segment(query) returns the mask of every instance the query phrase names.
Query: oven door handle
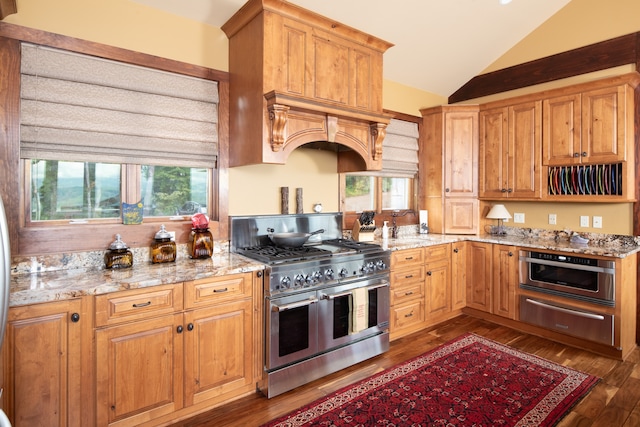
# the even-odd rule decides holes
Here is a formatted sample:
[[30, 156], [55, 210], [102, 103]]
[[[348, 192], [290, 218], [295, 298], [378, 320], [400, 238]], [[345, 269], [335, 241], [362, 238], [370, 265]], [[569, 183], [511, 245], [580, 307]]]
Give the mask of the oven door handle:
[[526, 302], [545, 308], [565, 313], [582, 317], [590, 319], [599, 320], [605, 320], [604, 316], [590, 313], [587, 313], [575, 310], [559, 307], [541, 302], [527, 298], [526, 297]]
[[553, 266], [577, 270], [590, 271], [600, 273], [615, 274], [615, 269], [613, 268], [598, 267], [575, 264], [553, 261], [537, 259], [536, 258], [524, 257], [520, 256], [520, 261], [524, 261], [530, 264], [536, 264]]
[[307, 306], [318, 302], [318, 300], [315, 296], [305, 300], [283, 305], [271, 304], [271, 312], [281, 312], [292, 309]]
[[[327, 300], [332, 300], [336, 298], [352, 295], [354, 289], [358, 289], [356, 288], [344, 292], [333, 294], [322, 294], [321, 298]], [[365, 287], [367, 291], [371, 290], [390, 286], [389, 282], [384, 282], [370, 286]]]

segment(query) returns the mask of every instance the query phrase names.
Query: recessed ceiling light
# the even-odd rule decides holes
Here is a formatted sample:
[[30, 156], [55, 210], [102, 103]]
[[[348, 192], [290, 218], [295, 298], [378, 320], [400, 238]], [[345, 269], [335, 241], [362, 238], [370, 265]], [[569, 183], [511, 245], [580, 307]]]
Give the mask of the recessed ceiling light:
[[500, 0], [500, 4], [504, 5], [508, 4], [513, 0]]

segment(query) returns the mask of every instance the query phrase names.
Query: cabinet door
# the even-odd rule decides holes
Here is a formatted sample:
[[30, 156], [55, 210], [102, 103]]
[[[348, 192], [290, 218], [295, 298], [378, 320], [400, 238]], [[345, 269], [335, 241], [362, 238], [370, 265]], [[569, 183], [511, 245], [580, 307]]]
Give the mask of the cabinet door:
[[507, 197], [507, 184], [508, 138], [508, 108], [496, 108], [479, 112], [479, 119], [480, 136], [479, 145], [479, 197], [483, 198], [498, 199]]
[[185, 317], [186, 330], [184, 334], [185, 338], [185, 406], [196, 404], [205, 400], [218, 398], [222, 400], [225, 394], [244, 388], [248, 391], [254, 388], [253, 381], [253, 322], [252, 299], [245, 299], [240, 301], [228, 303], [186, 312]]
[[426, 315], [427, 319], [436, 317], [450, 313], [451, 309], [450, 263], [448, 258], [441, 260], [427, 263], [425, 267], [426, 273], [425, 290], [426, 288]]
[[96, 344], [97, 417], [98, 425], [105, 426], [117, 423], [118, 426], [133, 426], [160, 416], [170, 414], [182, 408], [183, 404], [183, 349], [182, 314], [160, 316], [149, 320], [132, 322], [97, 330], [95, 334]]
[[467, 248], [468, 252], [467, 257], [468, 262], [467, 267], [467, 275], [469, 279], [467, 286], [467, 306], [476, 309], [487, 312], [491, 312], [491, 288], [492, 272], [491, 268], [492, 264], [492, 244], [488, 243], [474, 242], [467, 242]]
[[444, 200], [445, 228], [444, 232], [450, 234], [476, 234], [478, 229], [479, 205], [479, 201], [474, 198], [448, 198]]
[[3, 346], [3, 408], [14, 427], [27, 426], [82, 426], [81, 403], [83, 399], [81, 393], [81, 341], [82, 324], [90, 321], [89, 316], [76, 317], [81, 311], [81, 300], [71, 300], [10, 308], [8, 315], [5, 339]]
[[626, 154], [626, 101], [627, 96], [625, 90], [626, 86], [618, 86], [590, 91], [582, 93], [582, 147], [581, 156], [593, 163], [605, 163], [625, 160]]
[[452, 310], [458, 310], [464, 308], [466, 304], [467, 274], [467, 251], [465, 242], [457, 242], [452, 244], [451, 259], [451, 292]]
[[552, 166], [557, 165], [569, 165], [581, 162], [581, 98], [579, 94], [568, 95], [550, 98], [543, 101], [543, 164]]
[[511, 198], [541, 198], [541, 121], [542, 101], [533, 101], [509, 107], [509, 138], [507, 172], [507, 195]]
[[444, 173], [445, 197], [456, 198], [477, 197], [478, 149], [478, 115], [476, 111], [470, 112], [445, 112], [445, 132], [444, 141], [445, 169]]
[[516, 290], [518, 279], [518, 265], [517, 248], [513, 246], [499, 245], [497, 244], [493, 246], [493, 277], [492, 300], [493, 306], [492, 313], [498, 315], [512, 319], [516, 319], [516, 310], [515, 306], [516, 302]]

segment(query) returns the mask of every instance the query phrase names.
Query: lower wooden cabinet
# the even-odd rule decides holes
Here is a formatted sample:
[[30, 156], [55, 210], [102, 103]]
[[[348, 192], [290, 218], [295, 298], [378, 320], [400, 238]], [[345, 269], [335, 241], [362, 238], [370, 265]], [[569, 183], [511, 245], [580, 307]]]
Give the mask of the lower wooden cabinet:
[[103, 426], [150, 426], [164, 424], [174, 419], [206, 410], [239, 396], [255, 391], [256, 372], [254, 354], [258, 346], [253, 342], [258, 335], [254, 316], [261, 316], [260, 305], [253, 301], [254, 288], [258, 288], [251, 272], [150, 288], [117, 292], [96, 297], [96, 354], [97, 424]]
[[491, 311], [491, 292], [492, 270], [492, 244], [480, 242], [471, 241], [467, 243], [467, 275], [468, 279], [467, 290], [466, 303], [468, 307], [487, 312]]
[[426, 278], [425, 287], [426, 299], [425, 303], [426, 309], [426, 319], [431, 322], [437, 323], [440, 318], [445, 317], [451, 312], [451, 285], [450, 262], [450, 244], [425, 247], [425, 272]]
[[425, 273], [424, 260], [425, 255], [424, 248], [417, 248], [392, 252], [391, 257], [390, 326], [390, 339], [395, 339], [417, 331], [424, 328], [425, 316]]
[[92, 425], [90, 405], [92, 398], [91, 385], [90, 354], [86, 351], [90, 346], [90, 336], [92, 328], [92, 320], [82, 299], [69, 300], [15, 307], [9, 309], [5, 338], [2, 351], [2, 406], [14, 427], [47, 426], [81, 426]]
[[467, 274], [467, 242], [463, 241], [459, 242], [451, 243], [451, 304], [452, 304], [451, 308], [453, 311], [460, 310], [466, 306]]

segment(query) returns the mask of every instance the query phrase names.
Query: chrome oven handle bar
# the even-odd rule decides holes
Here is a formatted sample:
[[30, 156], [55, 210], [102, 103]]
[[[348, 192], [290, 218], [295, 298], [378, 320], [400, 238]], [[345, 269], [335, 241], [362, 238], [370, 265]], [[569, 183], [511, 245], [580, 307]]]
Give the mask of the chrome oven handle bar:
[[565, 308], [555, 306], [527, 298], [525, 302], [553, 310], [569, 314], [596, 320], [604, 320], [604, 316], [600, 315], [582, 312]]
[[[354, 289], [348, 291], [334, 294], [322, 294], [322, 299], [331, 300], [341, 297], [352, 295]], [[370, 286], [365, 287], [367, 291], [371, 290], [390, 286], [389, 282], [383, 281], [384, 282], [380, 283]]]
[[318, 302], [318, 300], [315, 296], [305, 300], [283, 305], [272, 304], [271, 309], [272, 312], [280, 312], [296, 308], [307, 306]]
[[578, 270], [597, 272], [598, 273], [615, 274], [615, 268], [610, 268], [589, 266], [577, 264], [566, 263], [554, 261], [537, 259], [538, 258], [525, 257], [521, 256], [519, 261], [524, 261], [530, 264], [534, 263], [536, 264], [552, 266]]

